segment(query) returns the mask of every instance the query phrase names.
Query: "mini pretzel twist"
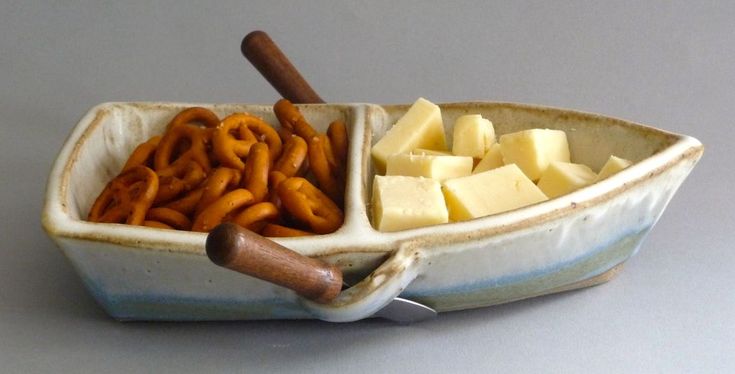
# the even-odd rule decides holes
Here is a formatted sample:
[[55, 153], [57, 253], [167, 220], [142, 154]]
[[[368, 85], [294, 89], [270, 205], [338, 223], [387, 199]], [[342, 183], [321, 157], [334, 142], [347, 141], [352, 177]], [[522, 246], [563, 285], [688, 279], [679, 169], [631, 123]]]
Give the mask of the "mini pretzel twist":
[[152, 167], [153, 165], [153, 157], [159, 143], [162, 138], [161, 136], [157, 135], [142, 143], [135, 148], [124, 165], [122, 170], [123, 172], [128, 170], [135, 166], [142, 165]]
[[266, 198], [270, 202], [280, 209], [282, 206], [282, 202], [278, 196], [277, 189], [279, 184], [288, 178], [282, 173], [278, 171], [271, 171], [269, 174], [268, 181], [270, 189]]
[[241, 179], [241, 171], [234, 169], [225, 167], [221, 167], [216, 169], [205, 181], [203, 184], [203, 191], [194, 211], [196, 216], [197, 215], [213, 202], [219, 198], [228, 190], [234, 189], [239, 186]]
[[156, 150], [154, 157], [154, 169], [159, 175], [163, 172], [169, 175], [182, 174], [182, 169], [189, 168], [189, 161], [194, 161], [200, 164], [205, 172], [209, 170], [211, 166], [207, 152], [212, 132], [220, 123], [219, 119], [216, 114], [206, 108], [192, 107], [180, 111], [167, 125], [165, 133], [159, 144], [164, 143], [164, 149], [160, 151]]
[[277, 219], [279, 212], [278, 208], [273, 204], [269, 202], [261, 202], [247, 207], [233, 217], [231, 221], [254, 232], [260, 232], [265, 225], [270, 221]]
[[277, 118], [283, 127], [291, 131], [305, 139], [309, 139], [317, 135], [316, 131], [306, 120], [301, 113], [298, 108], [293, 105], [288, 99], [280, 99], [274, 106], [274, 111]]
[[177, 211], [185, 215], [189, 216], [193, 214], [198, 203], [203, 195], [204, 189], [202, 186], [187, 193], [182, 197], [177, 200], [167, 203], [164, 207], [172, 209]]
[[344, 191], [344, 175], [342, 172], [342, 168], [338, 165], [331, 149], [329, 139], [324, 135], [320, 135], [309, 139], [308, 145], [309, 161], [312, 172], [319, 186], [324, 192], [328, 196], [335, 202], [340, 205], [342, 204]]
[[156, 207], [148, 210], [146, 214], [146, 222], [153, 221], [161, 223], [178, 230], [189, 230], [192, 224], [187, 216], [173, 209], [164, 207]]
[[346, 167], [347, 160], [348, 142], [346, 127], [342, 120], [336, 120], [331, 122], [328, 128], [327, 133], [336, 160], [339, 167], [343, 169]]
[[277, 132], [283, 143], [287, 142], [290, 138], [294, 136], [299, 136], [289, 129], [282, 126], [277, 129]]
[[268, 237], [288, 237], [311, 236], [315, 234], [310, 232], [309, 232], [288, 227], [271, 223], [267, 223], [263, 228], [260, 233], [262, 235]]
[[268, 150], [268, 146], [264, 143], [257, 143], [252, 146], [249, 155], [245, 163], [243, 174], [243, 187], [250, 191], [253, 195], [254, 201], [259, 202], [264, 200], [268, 192], [268, 180], [270, 165], [270, 158]]
[[190, 124], [194, 125], [199, 124], [207, 128], [214, 128], [218, 126], [220, 122], [218, 116], [208, 109], [200, 107], [192, 107], [183, 110], [176, 115], [169, 123], [167, 126], [167, 131], [171, 129], [174, 126], [185, 124]]
[[154, 228], [165, 229], [174, 230], [175, 228], [169, 225], [159, 221], [150, 220], [147, 220], [143, 221], [142, 226], [144, 226]]
[[213, 202], [198, 215], [196, 217], [190, 230], [198, 232], [208, 232], [223, 221], [228, 215], [253, 202], [253, 196], [248, 190], [240, 188], [229, 192]]
[[108, 183], [91, 208], [87, 220], [94, 222], [117, 223], [126, 223], [132, 225], [141, 225], [145, 219], [145, 214], [152, 204], [158, 189], [158, 178], [155, 172], [146, 166], [139, 165], [133, 167], [119, 175]]
[[258, 139], [259, 142], [265, 143], [268, 147], [270, 159], [271, 163], [275, 161], [282, 152], [282, 141], [277, 131], [267, 123], [261, 120], [257, 117], [253, 117], [259, 120], [259, 122], [255, 122], [251, 124], [248, 124], [248, 127]]
[[213, 151], [215, 156], [223, 165], [243, 171], [245, 163], [241, 159], [248, 156], [251, 148], [254, 144], [261, 141], [267, 144], [269, 148], [271, 161], [275, 160], [280, 154], [282, 146], [281, 139], [275, 129], [259, 118], [246, 113], [235, 113], [225, 118], [215, 131], [213, 135]]
[[293, 136], [286, 141], [280, 157], [276, 161], [272, 170], [282, 173], [287, 177], [296, 176], [304, 164], [308, 151], [308, 147], [306, 141], [302, 138], [298, 136]]
[[307, 225], [314, 233], [323, 234], [334, 232], [342, 225], [344, 217], [342, 212], [338, 206], [321, 191], [305, 179], [298, 177], [292, 177], [285, 180], [279, 184], [277, 189], [279, 198], [281, 199], [283, 206], [293, 217]]
[[206, 173], [200, 164], [193, 160], [189, 160], [183, 167], [166, 168], [157, 173], [159, 176], [160, 186], [154, 204], [158, 205], [165, 203], [194, 188], [202, 182], [206, 177]]
[[250, 116], [242, 114], [243, 115], [233, 115], [226, 117], [220, 125], [215, 130], [212, 137], [213, 147], [213, 154], [218, 161], [223, 165], [241, 170], [244, 168], [244, 162], [241, 160], [249, 154], [250, 147], [258, 141], [256, 137], [244, 122], [248, 120], [253, 120]]
[[280, 183], [289, 178], [284, 174], [283, 173], [276, 170], [269, 172], [269, 186], [271, 187], [271, 191], [275, 191]]
[[209, 171], [211, 167], [210, 161], [207, 153], [208, 133], [205, 129], [188, 124], [180, 123], [171, 125], [164, 135], [159, 144], [154, 157], [154, 165], [156, 172], [160, 175], [180, 175], [183, 169], [187, 168], [190, 161], [196, 162], [202, 167], [205, 172]]
[[[339, 229], [344, 219], [342, 204], [347, 152], [347, 132], [342, 120], [332, 121], [325, 135], [318, 133], [305, 119], [300, 110], [286, 100], [280, 100], [273, 109], [282, 125], [278, 131], [259, 118], [245, 113], [234, 113], [221, 121], [211, 110], [196, 107], [183, 110], [170, 120], [163, 135], [154, 136], [136, 147], [126, 161], [122, 172], [108, 184], [91, 207], [88, 217], [89, 221], [124, 223], [159, 228], [207, 232], [223, 221], [232, 221], [267, 236], [299, 236], [329, 233]], [[310, 169], [319, 189], [302, 177]]]

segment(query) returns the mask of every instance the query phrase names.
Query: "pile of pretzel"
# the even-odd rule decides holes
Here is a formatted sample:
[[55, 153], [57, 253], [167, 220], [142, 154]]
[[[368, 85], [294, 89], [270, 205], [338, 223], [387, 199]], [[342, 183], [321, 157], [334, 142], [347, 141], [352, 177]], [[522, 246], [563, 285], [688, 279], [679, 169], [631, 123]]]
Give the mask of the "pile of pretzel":
[[155, 136], [135, 148], [119, 175], [109, 182], [94, 203], [88, 215], [88, 221], [137, 225], [161, 228], [207, 232], [222, 222], [230, 221], [269, 237], [300, 236], [331, 233], [342, 225], [346, 162], [348, 145], [345, 124], [340, 120], [333, 121], [325, 134], [317, 132], [305, 119], [298, 109], [287, 100], [281, 99], [273, 107], [281, 126], [278, 131], [258, 117], [245, 113], [234, 113], [221, 120], [210, 110], [198, 107], [188, 108], [177, 114], [167, 126], [164, 135]]

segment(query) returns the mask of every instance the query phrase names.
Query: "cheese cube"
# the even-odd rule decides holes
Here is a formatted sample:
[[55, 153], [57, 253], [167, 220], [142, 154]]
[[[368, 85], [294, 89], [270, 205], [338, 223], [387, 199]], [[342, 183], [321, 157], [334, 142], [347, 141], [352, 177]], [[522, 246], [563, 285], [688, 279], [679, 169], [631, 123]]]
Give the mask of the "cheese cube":
[[442, 184], [442, 188], [448, 208], [450, 221], [460, 221], [485, 216], [510, 210], [547, 200], [543, 192], [513, 163], [502, 167], [469, 176], [446, 180]]
[[454, 155], [451, 152], [447, 151], [441, 151], [433, 150], [422, 148], [417, 148], [412, 150], [411, 149], [410, 153], [416, 154], [437, 155], [441, 155], [450, 156]]
[[632, 164], [632, 162], [628, 160], [624, 159], [611, 155], [596, 177], [595, 182], [606, 178], [626, 168]]
[[420, 177], [398, 176], [375, 176], [373, 183], [372, 200], [372, 211], [373, 225], [377, 230], [387, 232], [403, 230], [448, 222], [448, 213], [439, 182], [434, 180]]
[[452, 150], [453, 154], [460, 156], [469, 156], [475, 158], [481, 158], [486, 154], [490, 147], [495, 141], [495, 133], [492, 123], [478, 114], [462, 115], [456, 120], [453, 131], [453, 141]]
[[474, 174], [493, 169], [500, 167], [504, 165], [501, 152], [499, 143], [493, 143], [489, 150], [485, 155], [475, 167], [472, 173]]
[[555, 161], [551, 163], [542, 175], [538, 183], [538, 187], [550, 198], [557, 197], [571, 192], [592, 183], [597, 175], [586, 165]]
[[504, 163], [507, 164], [515, 163], [531, 180], [536, 181], [538, 180], [551, 162], [555, 161], [570, 162], [570, 154], [566, 135], [562, 130], [540, 129], [531, 129], [501, 136], [499, 141]]
[[446, 179], [469, 175], [472, 173], [473, 161], [472, 157], [453, 156], [433, 155], [406, 153], [389, 155], [386, 170], [386, 175], [418, 176], [435, 179], [440, 182]]
[[416, 148], [424, 148], [442, 151], [447, 150], [444, 129], [440, 110], [438, 106], [423, 98], [419, 98], [386, 134], [373, 146], [371, 151], [376, 170], [380, 173], [384, 173], [387, 159], [391, 154], [404, 153]]

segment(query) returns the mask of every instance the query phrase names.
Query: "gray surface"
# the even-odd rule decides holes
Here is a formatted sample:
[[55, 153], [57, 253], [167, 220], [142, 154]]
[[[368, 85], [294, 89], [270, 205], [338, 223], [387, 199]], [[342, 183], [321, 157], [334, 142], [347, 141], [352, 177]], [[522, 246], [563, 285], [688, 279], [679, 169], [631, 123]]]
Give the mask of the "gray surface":
[[[733, 187], [732, 155], [735, 90], [735, 7], [732, 2], [616, 2], [591, 6], [585, 2], [508, 2], [504, 5], [447, 2], [394, 4], [390, 1], [295, 4], [276, 1], [231, 1], [184, 7], [179, 2], [76, 2], [72, 5], [44, 5], [29, 1], [4, 1], [0, 3], [0, 170], [2, 181], [0, 209], [0, 372], [418, 372], [612, 372], [734, 372], [735, 296], [733, 290]], [[167, 323], [118, 323], [109, 319], [86, 292], [69, 263], [44, 234], [39, 223], [45, 181], [52, 161], [73, 124], [92, 106], [103, 101], [145, 100], [273, 103], [278, 95], [239, 54], [240, 38], [253, 29], [267, 29], [326, 100], [348, 102], [411, 102], [420, 95], [437, 102], [479, 99], [535, 103], [586, 110], [631, 119], [697, 137], [707, 146], [703, 159], [680, 190], [638, 254], [615, 280], [600, 287], [492, 308], [445, 314], [435, 321], [404, 327], [377, 320], [343, 325], [317, 322]]]

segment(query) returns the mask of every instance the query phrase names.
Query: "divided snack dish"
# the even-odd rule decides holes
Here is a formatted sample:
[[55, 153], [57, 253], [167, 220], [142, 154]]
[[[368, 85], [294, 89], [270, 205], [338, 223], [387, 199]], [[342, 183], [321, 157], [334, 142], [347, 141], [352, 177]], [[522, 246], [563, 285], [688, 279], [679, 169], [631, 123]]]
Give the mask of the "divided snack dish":
[[320, 132], [332, 120], [342, 118], [348, 126], [349, 144], [344, 225], [332, 234], [298, 238], [273, 238], [279, 243], [298, 252], [339, 265], [350, 282], [361, 281], [324, 306], [300, 298], [290, 290], [215, 266], [207, 258], [204, 249], [206, 234], [84, 221], [91, 204], [107, 182], [118, 173], [134, 146], [161, 132], [171, 118], [185, 107], [202, 106], [223, 117], [234, 112], [249, 112], [276, 126], [277, 122], [270, 105], [154, 103], [105, 103], [94, 107], [82, 118], [65, 143], [49, 177], [42, 220], [45, 229], [70, 260], [92, 294], [112, 317], [123, 320], [208, 320], [317, 318], [332, 321], [352, 321], [370, 316], [397, 295], [426, 304], [440, 312], [492, 305], [595, 284], [607, 280], [637, 249], [704, 150], [696, 139], [609, 117], [561, 109], [509, 103], [477, 102], [439, 104], [450, 144], [454, 119], [463, 114], [481, 114], [492, 121], [498, 135], [531, 128], [552, 128], [566, 131], [573, 160], [598, 170], [611, 154], [631, 160], [635, 164], [605, 180], [552, 200], [508, 212], [472, 220], [388, 233], [379, 232], [371, 226], [369, 203], [374, 172], [369, 150], [410, 105], [336, 104], [298, 105], [305, 117]]

